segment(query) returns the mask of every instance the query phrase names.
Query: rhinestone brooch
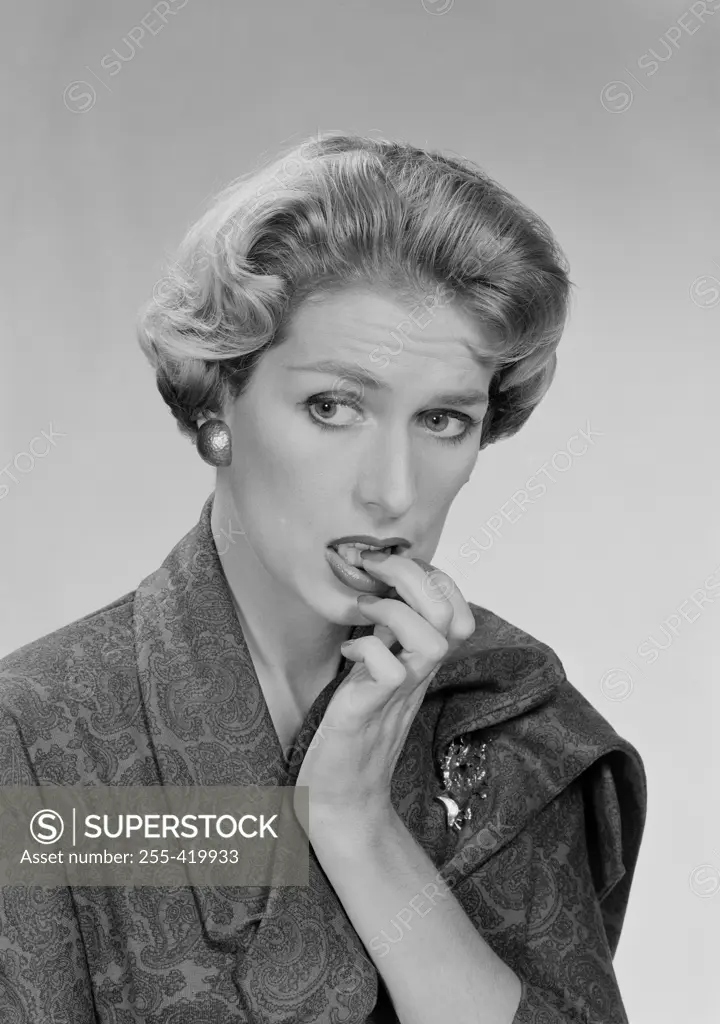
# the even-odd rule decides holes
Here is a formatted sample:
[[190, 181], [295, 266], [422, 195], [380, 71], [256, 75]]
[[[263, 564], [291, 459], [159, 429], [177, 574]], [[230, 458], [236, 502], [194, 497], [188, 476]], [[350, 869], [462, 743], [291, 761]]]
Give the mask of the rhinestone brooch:
[[[458, 831], [473, 817], [468, 802], [471, 795], [487, 776], [486, 761], [487, 743], [484, 742], [477, 748], [463, 735], [450, 743], [441, 764], [444, 790], [434, 797], [445, 805], [447, 816], [447, 826]], [[486, 799], [488, 794], [484, 791], [479, 798]]]

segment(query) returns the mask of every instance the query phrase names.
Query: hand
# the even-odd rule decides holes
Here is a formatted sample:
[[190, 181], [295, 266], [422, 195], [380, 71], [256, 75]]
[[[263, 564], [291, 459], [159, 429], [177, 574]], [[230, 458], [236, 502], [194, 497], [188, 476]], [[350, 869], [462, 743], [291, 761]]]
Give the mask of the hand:
[[[366, 831], [394, 818], [390, 797], [391, 778], [413, 721], [429, 685], [447, 655], [475, 632], [474, 614], [450, 577], [421, 560], [392, 555], [380, 560], [363, 558], [363, 568], [392, 587], [400, 598], [358, 598], [358, 606], [369, 620], [378, 623], [372, 635], [360, 638], [341, 648], [346, 658], [357, 663], [331, 699], [318, 731], [323, 730], [323, 741], [311, 745], [305, 756], [295, 785], [309, 787], [310, 825], [309, 837], [351, 822]], [[399, 653], [389, 650], [394, 645]]]

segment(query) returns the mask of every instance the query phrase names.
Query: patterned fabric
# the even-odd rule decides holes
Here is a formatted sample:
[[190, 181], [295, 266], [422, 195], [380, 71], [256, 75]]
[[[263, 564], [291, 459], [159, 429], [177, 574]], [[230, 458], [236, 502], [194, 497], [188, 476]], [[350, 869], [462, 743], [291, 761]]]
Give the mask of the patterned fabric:
[[[522, 980], [522, 999], [512, 1024], [628, 1024], [613, 967], [646, 817], [646, 776], [639, 754], [568, 681], [554, 651], [489, 611], [472, 604], [477, 630], [433, 678], [392, 778], [392, 802], [403, 822], [439, 870], [474, 925]], [[337, 677], [316, 697], [286, 762], [250, 658], [211, 533], [211, 494], [196, 525], [134, 592], [0, 660], [0, 785], [292, 785], [330, 699], [353, 665], [343, 660]], [[0, 1019], [5, 1024], [311, 1024], [391, 1024], [398, 1021], [379, 973], [311, 850], [309, 887], [3, 887], [0, 891]], [[472, 820], [459, 832], [447, 828], [445, 808], [434, 798], [442, 789], [440, 765], [448, 745], [461, 734], [487, 744], [486, 800], [472, 794]], [[382, 938], [398, 942], [400, 924], [390, 922]], [[353, 628], [353, 637], [370, 634], [373, 624]]]

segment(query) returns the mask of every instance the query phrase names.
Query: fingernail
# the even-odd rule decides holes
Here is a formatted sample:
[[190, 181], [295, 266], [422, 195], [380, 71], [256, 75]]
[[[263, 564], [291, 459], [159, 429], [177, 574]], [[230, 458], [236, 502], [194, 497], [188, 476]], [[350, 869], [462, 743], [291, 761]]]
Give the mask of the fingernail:
[[349, 648], [351, 645], [355, 643], [355, 640], [347, 640], [341, 644], [341, 650], [344, 649]]
[[381, 600], [379, 597], [367, 594], [363, 594], [357, 598], [357, 603], [360, 604], [362, 603], [367, 604], [375, 603]]
[[360, 553], [361, 559], [373, 562], [380, 562], [390, 557], [388, 553], [376, 551], [363, 551]]

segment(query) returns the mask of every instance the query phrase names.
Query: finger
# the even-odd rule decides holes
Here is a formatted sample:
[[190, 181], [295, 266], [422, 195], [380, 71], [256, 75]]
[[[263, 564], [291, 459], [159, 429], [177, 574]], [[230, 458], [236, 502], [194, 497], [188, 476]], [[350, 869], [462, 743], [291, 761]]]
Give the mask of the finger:
[[437, 594], [437, 588], [428, 587], [428, 573], [420, 564], [407, 557], [391, 555], [379, 560], [367, 556], [362, 551], [361, 556], [363, 568], [384, 582], [392, 585], [403, 602], [432, 624], [439, 633], [445, 635], [451, 626], [453, 615], [453, 606], [442, 594]]
[[[392, 649], [396, 643], [397, 639], [391, 628], [383, 624], [378, 624], [373, 631], [373, 635], [380, 639], [387, 648]], [[357, 606], [362, 610], [361, 605]], [[392, 651], [392, 653], [397, 653], [397, 651]]]
[[446, 634], [450, 641], [463, 642], [474, 634], [477, 627], [473, 612], [455, 581], [446, 573], [421, 559], [414, 559], [427, 574], [422, 586], [423, 593], [428, 593], [432, 600], [448, 600], [452, 607], [453, 615], [450, 626]]
[[465, 641], [476, 629], [473, 613], [456, 584], [448, 575], [423, 560], [395, 555], [391, 555], [380, 561], [363, 557], [362, 565], [369, 573], [394, 587], [400, 598], [433, 625], [440, 632], [454, 642]]
[[389, 628], [407, 653], [434, 664], [442, 659], [449, 649], [449, 643], [445, 636], [440, 632], [418, 612], [406, 604], [396, 600], [368, 596], [358, 599], [358, 607], [367, 618]]
[[404, 665], [395, 657], [378, 637], [370, 635], [350, 642], [348, 646], [343, 648], [343, 653], [346, 659], [364, 667], [364, 672], [353, 669], [347, 679], [359, 683], [370, 681], [393, 690], [402, 685], [408, 675]]
[[[412, 665], [405, 665], [373, 634], [350, 642], [349, 648], [343, 648], [344, 657], [356, 663], [336, 693], [344, 692], [350, 714], [365, 718], [374, 712], [386, 707], [392, 698], [401, 699], [407, 712], [413, 717], [423, 700], [427, 687], [437, 670], [428, 672], [421, 671], [419, 682]], [[331, 712], [332, 702], [325, 716]]]

